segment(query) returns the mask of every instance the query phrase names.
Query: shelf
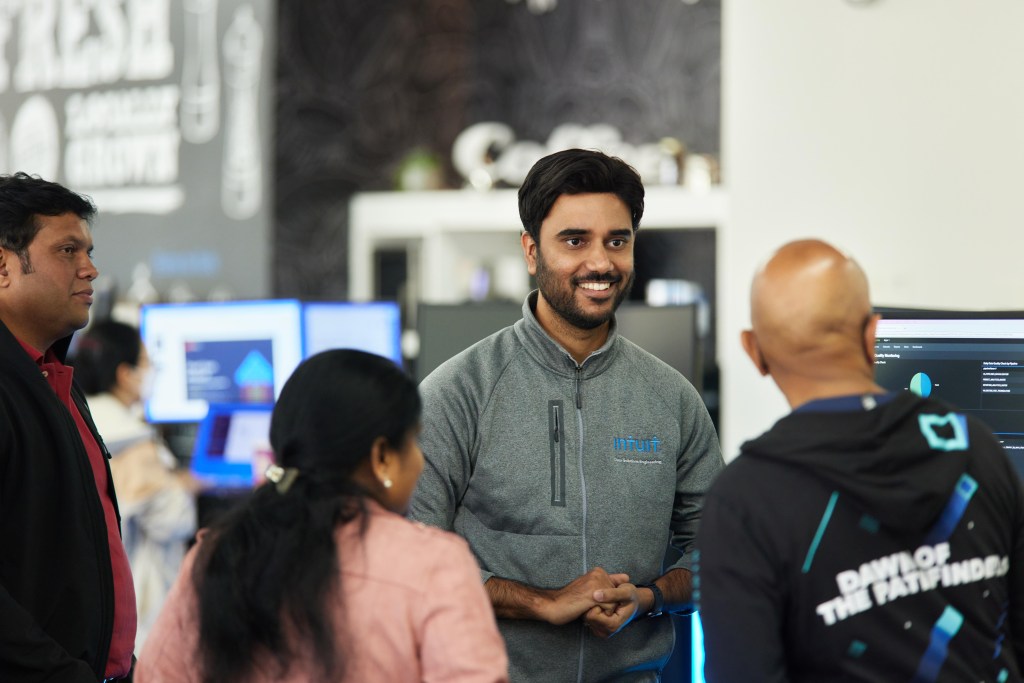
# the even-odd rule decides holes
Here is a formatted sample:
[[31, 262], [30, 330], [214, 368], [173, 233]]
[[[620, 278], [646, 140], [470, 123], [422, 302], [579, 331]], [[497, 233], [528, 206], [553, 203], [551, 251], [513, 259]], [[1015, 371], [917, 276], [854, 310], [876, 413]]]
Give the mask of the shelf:
[[[519, 242], [521, 229], [516, 189], [483, 191], [455, 190], [423, 192], [377, 192], [356, 194], [350, 202], [349, 235], [349, 298], [358, 302], [374, 298], [374, 253], [381, 248], [404, 248], [409, 256], [409, 272], [414, 299], [436, 303], [450, 303], [465, 300], [467, 293], [467, 278], [474, 265], [483, 261], [505, 273], [511, 273], [515, 267], [511, 261], [518, 259], [526, 281]], [[655, 186], [647, 188], [641, 229], [687, 229], [719, 227], [727, 218], [728, 205], [726, 191], [717, 187], [704, 192], [693, 192], [676, 186]]]

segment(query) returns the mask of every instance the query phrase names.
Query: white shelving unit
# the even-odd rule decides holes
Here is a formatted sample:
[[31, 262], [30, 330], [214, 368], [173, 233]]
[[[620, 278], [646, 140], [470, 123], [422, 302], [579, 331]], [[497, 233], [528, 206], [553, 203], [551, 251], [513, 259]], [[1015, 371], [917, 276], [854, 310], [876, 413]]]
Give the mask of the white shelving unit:
[[[410, 299], [433, 303], [455, 303], [468, 299], [473, 273], [483, 266], [489, 267], [503, 282], [494, 282], [512, 297], [524, 294], [528, 281], [520, 245], [521, 224], [519, 218], [516, 189], [487, 191], [457, 190], [422, 192], [381, 192], [356, 194], [350, 202], [349, 240], [349, 298], [357, 302], [374, 299], [374, 255], [380, 249], [401, 249], [407, 252]], [[647, 187], [641, 230], [664, 229], [720, 228], [727, 218], [728, 204], [725, 190], [717, 187], [699, 193], [680, 187]]]

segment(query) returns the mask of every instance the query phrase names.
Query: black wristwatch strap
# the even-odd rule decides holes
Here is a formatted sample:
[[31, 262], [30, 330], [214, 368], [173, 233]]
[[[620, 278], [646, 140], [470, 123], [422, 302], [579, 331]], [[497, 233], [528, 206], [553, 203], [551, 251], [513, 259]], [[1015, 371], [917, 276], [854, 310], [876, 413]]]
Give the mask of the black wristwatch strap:
[[664, 608], [664, 597], [659, 587], [654, 583], [638, 585], [637, 588], [646, 588], [652, 591], [654, 602], [651, 608], [647, 613], [646, 616], [651, 617], [662, 615]]

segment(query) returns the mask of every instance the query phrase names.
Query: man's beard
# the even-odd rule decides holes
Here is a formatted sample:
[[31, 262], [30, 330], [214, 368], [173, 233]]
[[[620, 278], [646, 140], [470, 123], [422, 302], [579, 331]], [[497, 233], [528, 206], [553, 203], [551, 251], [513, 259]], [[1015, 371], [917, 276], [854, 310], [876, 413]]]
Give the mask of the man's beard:
[[581, 281], [619, 283], [623, 276], [593, 272], [581, 277], [573, 276], [568, 284], [560, 282], [560, 278], [546, 268], [539, 247], [536, 254], [536, 279], [539, 291], [556, 314], [574, 327], [585, 330], [595, 329], [610, 320], [621, 303], [629, 295], [635, 280], [635, 270], [631, 270], [625, 284], [617, 293], [611, 307], [607, 312], [594, 315], [588, 314], [578, 305], [575, 296], [575, 290]]

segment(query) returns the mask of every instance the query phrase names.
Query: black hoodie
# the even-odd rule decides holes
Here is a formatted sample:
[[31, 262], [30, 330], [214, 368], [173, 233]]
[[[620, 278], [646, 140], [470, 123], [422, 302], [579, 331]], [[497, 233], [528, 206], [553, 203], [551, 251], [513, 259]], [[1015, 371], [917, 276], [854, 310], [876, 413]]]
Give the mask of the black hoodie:
[[700, 554], [695, 587], [705, 633], [707, 680], [711, 683], [768, 681], [1018, 681], [1024, 648], [1024, 493], [1015, 470], [988, 428], [940, 403], [905, 392], [875, 406], [875, 398], [845, 397], [845, 410], [833, 411], [835, 400], [813, 404], [780, 420], [769, 432], [745, 444], [708, 493], [697, 543]]

